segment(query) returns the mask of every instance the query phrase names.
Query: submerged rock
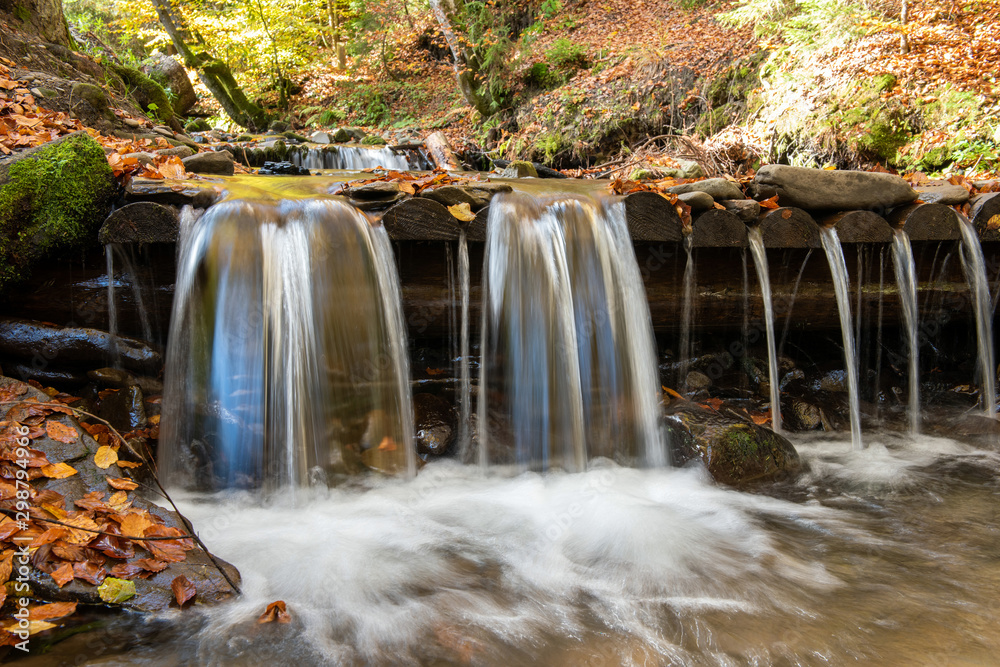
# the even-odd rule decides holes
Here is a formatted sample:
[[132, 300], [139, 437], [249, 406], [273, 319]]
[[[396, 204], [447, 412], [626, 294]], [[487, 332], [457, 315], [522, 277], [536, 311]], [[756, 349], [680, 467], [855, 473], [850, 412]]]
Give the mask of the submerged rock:
[[915, 201], [919, 194], [901, 177], [884, 173], [814, 169], [781, 165], [766, 165], [759, 169], [754, 179], [753, 190], [757, 199], [766, 199], [777, 195], [779, 205], [792, 206], [808, 210], [886, 209]]
[[437, 456], [445, 454], [453, 443], [455, 438], [456, 415], [452, 406], [436, 395], [427, 393], [418, 393], [413, 396], [413, 402], [415, 425], [415, 434], [418, 453], [424, 456], [430, 455]]
[[538, 172], [532, 163], [527, 161], [513, 161], [501, 172], [501, 177], [506, 178], [515, 178], [538, 177]]
[[227, 175], [233, 175], [235, 170], [233, 157], [228, 152], [222, 151], [217, 152], [213, 151], [193, 155], [182, 160], [186, 170], [193, 173]]
[[797, 471], [801, 464], [797, 452], [787, 439], [767, 428], [745, 421], [739, 421], [686, 402], [676, 409], [667, 419], [673, 433], [673, 462], [680, 465], [692, 460], [701, 461], [715, 480], [720, 483], [735, 486], [781, 479]]

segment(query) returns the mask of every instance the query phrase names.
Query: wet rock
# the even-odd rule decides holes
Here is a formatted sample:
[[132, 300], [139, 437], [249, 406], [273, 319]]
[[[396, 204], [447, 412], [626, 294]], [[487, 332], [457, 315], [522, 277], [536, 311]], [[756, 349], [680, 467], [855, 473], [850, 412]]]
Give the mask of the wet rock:
[[258, 172], [258, 175], [310, 175], [309, 169], [298, 166], [290, 162], [285, 161], [281, 162], [274, 162], [266, 161]]
[[708, 194], [716, 201], [727, 200], [740, 200], [744, 199], [743, 193], [737, 184], [724, 178], [712, 178], [691, 183], [687, 183], [671, 187], [667, 191], [674, 194], [681, 194], [693, 192], [702, 192]]
[[123, 156], [126, 159], [133, 158], [137, 160], [139, 164], [146, 166], [153, 164], [155, 160], [155, 156], [151, 153], [145, 152], [138, 152], [136, 153], [129, 153]]
[[667, 416], [667, 422], [674, 435], [674, 462], [680, 464], [693, 460], [701, 462], [717, 482], [734, 486], [743, 486], [754, 483], [781, 479], [795, 473], [801, 466], [798, 454], [788, 440], [768, 429], [748, 422], [734, 421], [719, 414], [690, 404], [680, 404], [675, 412]]
[[413, 396], [413, 403], [415, 423], [415, 433], [418, 453], [424, 456], [439, 456], [445, 454], [454, 442], [456, 431], [456, 417], [453, 407], [448, 403], [436, 395], [427, 393], [418, 393]]
[[493, 197], [500, 192], [508, 192], [512, 191], [511, 185], [499, 183], [482, 183], [480, 184], [458, 185], [443, 186], [432, 190], [422, 192], [419, 196], [435, 201], [447, 207], [465, 203], [469, 204], [471, 209], [476, 211], [488, 205]]
[[101, 402], [99, 416], [110, 423], [122, 433], [139, 428], [144, 428], [148, 423], [144, 408], [144, 398], [141, 390], [136, 386], [129, 386], [105, 397]]
[[206, 208], [212, 205], [220, 195], [213, 189], [195, 181], [184, 181], [182, 185], [169, 185], [161, 179], [145, 179], [136, 177], [131, 179], [125, 190], [125, 199], [130, 202], [151, 202], [166, 205], [181, 206], [188, 205], [198, 208]]
[[135, 383], [135, 378], [125, 370], [107, 367], [88, 371], [87, 376], [90, 380], [94, 382], [100, 387], [120, 388], [125, 388]]
[[757, 220], [761, 207], [757, 201], [749, 199], [728, 199], [719, 201], [726, 209], [736, 215], [745, 223], [751, 223]]
[[791, 404], [792, 408], [792, 412], [791, 416], [794, 422], [794, 426], [799, 430], [812, 430], [820, 428], [823, 422], [822, 410], [817, 406], [802, 400], [797, 399], [793, 399]]
[[712, 385], [711, 379], [703, 373], [696, 371], [692, 371], [688, 373], [686, 380], [686, 386], [691, 391], [700, 391], [709, 389]]
[[50, 368], [45, 359], [41, 358], [33, 362], [24, 362], [2, 361], [2, 369], [7, 375], [22, 381], [34, 380], [46, 386], [67, 387], [84, 385], [89, 381], [85, 372], [79, 371]]
[[116, 243], [168, 243], [176, 241], [179, 233], [179, 217], [174, 209], [152, 202], [134, 202], [118, 208], [110, 214], [98, 232], [98, 239], [101, 244]]
[[777, 195], [779, 204], [810, 210], [824, 209], [841, 210], [854, 209], [885, 210], [892, 207], [913, 202], [919, 195], [904, 179], [891, 174], [868, 172], [814, 169], [781, 165], [767, 165], [760, 168], [755, 177], [752, 190], [756, 199], [765, 199]]
[[165, 88], [169, 88], [173, 95], [171, 99], [171, 106], [176, 114], [184, 115], [193, 107], [197, 100], [195, 91], [186, 70], [182, 64], [172, 57], [158, 52], [151, 57], [143, 64], [142, 71]]
[[[31, 364], [37, 363], [40, 368], [81, 366], [86, 367], [102, 366], [110, 357], [114, 342], [109, 333], [94, 329], [71, 327], [61, 327], [33, 321], [10, 318], [0, 318], [0, 355], [26, 360]], [[126, 369], [139, 372], [152, 373], [158, 372], [162, 362], [162, 356], [140, 340], [126, 337], [117, 337], [117, 348]]]
[[531, 162], [523, 161], [512, 161], [501, 173], [501, 178], [517, 178], [538, 177], [538, 173], [534, 166]]
[[709, 194], [698, 191], [694, 191], [678, 195], [678, 199], [691, 207], [694, 211], [710, 209], [714, 207], [714, 200]]
[[333, 143], [347, 143], [351, 141], [352, 137], [348, 130], [344, 128], [338, 128], [333, 135]]
[[400, 183], [393, 181], [376, 181], [351, 188], [348, 192], [349, 196], [353, 199], [372, 200], [393, 200], [395, 196], [401, 193], [401, 187]]
[[934, 181], [913, 187], [919, 194], [920, 200], [926, 203], [934, 203], [946, 205], [961, 205], [968, 201], [970, 197], [969, 191], [958, 185], [954, 185], [945, 181]]
[[309, 136], [308, 140], [314, 143], [321, 144], [328, 144], [333, 143], [333, 139], [328, 132], [318, 131], [313, 133]]
[[[134, 384], [140, 388], [145, 396], [148, 397], [163, 394], [163, 384], [161, 380], [152, 377], [144, 376], [139, 376], [134, 379]], [[146, 412], [148, 416], [150, 411], [147, 406]]]
[[819, 380], [816, 389], [824, 391], [844, 393], [848, 392], [847, 373], [843, 370], [833, 370], [823, 375]]
[[219, 152], [211, 151], [190, 156], [182, 160], [187, 171], [203, 174], [233, 175], [235, 170], [233, 157], [227, 152]]

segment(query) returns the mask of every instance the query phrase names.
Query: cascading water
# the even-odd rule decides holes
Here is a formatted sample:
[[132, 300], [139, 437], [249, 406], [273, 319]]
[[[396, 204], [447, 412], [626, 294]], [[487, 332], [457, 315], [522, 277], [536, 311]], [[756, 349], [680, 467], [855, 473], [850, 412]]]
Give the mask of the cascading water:
[[692, 357], [691, 334], [695, 293], [695, 280], [696, 270], [692, 244], [692, 239], [690, 235], [686, 235], [683, 242], [686, 254], [686, 260], [683, 278], [683, 297], [681, 317], [681, 330], [679, 346], [679, 371], [678, 386], [687, 389], [687, 378]]
[[780, 433], [782, 424], [780, 400], [780, 389], [778, 373], [778, 356], [776, 350], [774, 328], [774, 316], [768, 264], [761, 231], [758, 227], [751, 227], [748, 231], [749, 242], [760, 286], [765, 315], [766, 336], [769, 361], [769, 375], [772, 428], [776, 433]]
[[459, 365], [460, 389], [459, 393], [460, 407], [460, 415], [458, 427], [458, 439], [459, 447], [463, 449], [467, 447], [470, 437], [471, 399], [471, 388], [469, 350], [469, 323], [470, 277], [468, 249], [466, 234], [464, 228], [460, 234], [458, 249], [459, 259], [458, 263], [459, 285], [461, 307], [460, 318]]
[[668, 459], [658, 426], [658, 389], [652, 328], [641, 279], [625, 221], [623, 205], [597, 206], [587, 201], [562, 199], [546, 204], [521, 196], [502, 196], [491, 203], [483, 272], [483, 318], [478, 412], [480, 461], [541, 469], [583, 470], [590, 458], [604, 456], [620, 462], [653, 466], [665, 465]]
[[112, 246], [109, 243], [105, 248], [107, 283], [107, 304], [109, 335], [111, 349], [109, 350], [110, 362], [115, 368], [120, 367], [120, 359], [118, 347], [118, 321], [114, 271], [114, 255]]
[[834, 286], [840, 318], [844, 352], [844, 360], [847, 374], [850, 412], [850, 422], [853, 448], [858, 449], [863, 448], [861, 433], [858, 370], [858, 363], [854, 341], [847, 270], [842, 248], [835, 227], [823, 227], [821, 231], [821, 242], [827, 257]]
[[195, 225], [183, 225], [175, 298], [167, 358], [159, 459], [162, 476], [168, 484], [192, 488], [321, 484], [331, 475], [367, 469], [413, 474], [413, 423], [406, 341], [398, 278], [387, 233], [349, 206], [335, 201], [313, 200], [264, 203], [234, 201], [217, 204]]
[[996, 366], [993, 345], [992, 316], [992, 306], [983, 253], [974, 225], [964, 216], [958, 215], [962, 239], [962, 243], [960, 255], [964, 272], [972, 294], [976, 323], [978, 350], [978, 362], [982, 383], [982, 406], [987, 416], [992, 417], [996, 414]]
[[898, 286], [909, 353], [908, 364], [909, 385], [908, 414], [910, 432], [915, 434], [920, 432], [920, 395], [917, 286], [915, 264], [909, 237], [903, 229], [897, 229], [894, 234], [892, 248], [893, 262]]
[[399, 154], [387, 147], [375, 148], [348, 146], [337, 146], [326, 148], [310, 148], [294, 147], [289, 149], [289, 159], [297, 166], [315, 170], [358, 170], [381, 167], [392, 170], [403, 171], [414, 168], [405, 155]]

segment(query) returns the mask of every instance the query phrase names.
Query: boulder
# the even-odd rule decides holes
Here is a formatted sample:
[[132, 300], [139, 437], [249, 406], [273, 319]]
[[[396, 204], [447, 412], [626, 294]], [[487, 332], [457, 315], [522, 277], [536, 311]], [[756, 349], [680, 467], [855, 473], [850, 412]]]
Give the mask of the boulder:
[[684, 193], [695, 192], [703, 192], [709, 194], [715, 201], [728, 200], [740, 200], [744, 199], [744, 194], [737, 184], [724, 178], [712, 178], [694, 182], [682, 184], [668, 188], [668, 192], [679, 195]]
[[188, 122], [184, 127], [185, 132], [191, 133], [192, 132], [207, 132], [212, 129], [208, 122], [201, 118], [197, 118]]
[[335, 132], [333, 136], [333, 143], [347, 143], [352, 140], [352, 136], [347, 129], [343, 128], [338, 128]]
[[[98, 367], [103, 366], [111, 356], [115, 347], [113, 338], [107, 332], [81, 327], [62, 327], [34, 321], [11, 318], [0, 318], [0, 355], [27, 361], [40, 369], [81, 366]], [[117, 339], [117, 349], [124, 367], [132, 371], [155, 374], [160, 370], [162, 359], [160, 354], [141, 341], [120, 335]]]
[[456, 430], [456, 416], [453, 407], [448, 403], [436, 395], [427, 393], [418, 393], [413, 396], [413, 403], [415, 423], [415, 432], [418, 453], [425, 457], [430, 455], [437, 456], [445, 454], [454, 442]]
[[682, 465], [690, 461], [700, 461], [717, 482], [738, 487], [761, 482], [778, 480], [795, 473], [802, 466], [797, 452], [787, 439], [764, 427], [748, 422], [735, 420], [693, 404], [680, 401], [666, 420], [672, 433], [673, 463]]
[[[136, 612], [163, 612], [176, 605], [170, 584], [181, 575], [195, 585], [196, 595], [191, 605], [199, 606], [220, 602], [232, 598], [236, 592], [226, 577], [237, 586], [240, 580], [238, 571], [228, 563], [211, 557], [193, 541], [181, 545], [171, 541], [156, 542], [126, 539], [125, 528], [144, 530], [143, 537], [157, 523], [179, 535], [191, 534], [188, 523], [181, 515], [148, 502], [141, 494], [141, 489], [152, 485], [147, 463], [127, 470], [114, 462], [104, 468], [98, 466], [95, 457], [100, 446], [73, 416], [56, 412], [45, 416], [45, 430], [31, 441], [31, 448], [44, 454], [49, 463], [69, 466], [74, 472], [63, 478], [40, 477], [29, 482], [32, 492], [29, 504], [49, 502], [103, 525], [106, 532], [116, 531], [122, 538], [94, 534], [89, 539], [85, 531], [57, 539], [34, 550], [27, 579], [33, 598], [40, 602], [71, 601]], [[107, 603], [99, 596], [98, 587], [108, 576], [131, 580], [135, 587], [135, 595], [116, 603]], [[17, 399], [46, 403], [51, 400], [45, 393], [15, 380], [0, 377], [0, 393], [16, 395]], [[116, 489], [110, 485], [109, 478], [128, 485], [129, 477], [144, 483], [137, 489], [121, 491], [126, 500], [119, 509], [107, 505]], [[141, 564], [155, 560], [161, 547], [178, 556], [157, 573], [144, 571]], [[74, 552], [82, 556], [72, 571], [76, 576], [60, 587], [53, 577], [57, 569], [73, 562]], [[0, 420], [14, 420], [25, 404], [0, 407]], [[46, 515], [40, 508], [31, 511], [32, 521], [42, 530], [54, 526], [39, 520]], [[119, 449], [119, 460], [136, 459], [123, 444]], [[114, 516], [137, 515], [129, 523]], [[49, 433], [59, 434], [60, 440], [52, 438]]]
[[116, 243], [167, 243], [176, 241], [179, 231], [179, 218], [176, 210], [160, 204], [149, 202], [134, 202], [118, 208], [110, 214], [98, 232], [98, 239], [101, 244]]
[[188, 146], [184, 145], [177, 146], [167, 149], [162, 149], [155, 151], [155, 155], [164, 156], [174, 156], [182, 159], [195, 155], [196, 151]]
[[118, 188], [102, 147], [85, 132], [80, 131], [18, 154], [11, 159], [0, 162], [0, 289], [10, 282], [27, 277], [33, 263], [56, 252], [68, 250], [91, 240], [98, 223], [107, 216]]
[[291, 130], [291, 126], [288, 122], [280, 120], [275, 120], [270, 123], [268, 128], [269, 132], [278, 133], [278, 134], [286, 132]]
[[78, 118], [86, 125], [104, 131], [111, 128], [114, 115], [110, 108], [110, 103], [106, 94], [102, 88], [92, 84], [81, 82], [77, 82], [72, 85], [70, 92], [70, 108], [73, 115]]
[[743, 223], [751, 223], [756, 221], [760, 213], [761, 207], [757, 201], [750, 199], [728, 199], [718, 200], [717, 198], [718, 203], [724, 206], [726, 210], [735, 214]]
[[695, 211], [710, 209], [714, 207], [715, 202], [711, 195], [704, 192], [695, 191], [678, 194], [678, 199], [688, 205]]
[[533, 164], [527, 161], [513, 161], [501, 172], [501, 177], [506, 178], [523, 178], [530, 177], [537, 178], [538, 174]]
[[220, 152], [212, 151], [197, 154], [187, 157], [182, 160], [187, 171], [202, 174], [233, 175], [235, 171], [234, 160], [232, 156], [227, 152]]
[[142, 67], [143, 72], [169, 92], [174, 93], [171, 102], [174, 112], [181, 115], [185, 114], [193, 107], [197, 100], [197, 96], [184, 66], [174, 58], [161, 53], [156, 53]]
[[309, 136], [308, 140], [314, 143], [321, 144], [328, 144], [333, 143], [333, 139], [328, 132], [322, 131], [316, 131]]
[[961, 186], [952, 184], [945, 181], [932, 181], [928, 183], [919, 185], [914, 188], [919, 194], [920, 201], [927, 203], [934, 203], [946, 205], [960, 205], [966, 203], [970, 197], [970, 192]]
[[778, 203], [783, 206], [797, 207], [807, 210], [838, 210], [865, 209], [883, 212], [887, 209], [914, 201], [919, 195], [905, 180], [892, 174], [869, 172], [814, 169], [781, 165], [766, 165], [757, 171], [752, 188], [754, 196], [759, 200], [778, 196]]
[[122, 156], [126, 159], [135, 158], [139, 164], [146, 166], [152, 165], [155, 161], [155, 157], [152, 153], [146, 152], [139, 152], [135, 153], [129, 153]]

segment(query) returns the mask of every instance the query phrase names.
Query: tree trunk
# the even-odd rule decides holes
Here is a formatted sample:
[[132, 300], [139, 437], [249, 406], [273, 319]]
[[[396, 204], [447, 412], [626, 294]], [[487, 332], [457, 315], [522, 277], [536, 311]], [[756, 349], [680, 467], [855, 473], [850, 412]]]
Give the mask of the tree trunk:
[[45, 41], [67, 47], [71, 47], [71, 40], [64, 14], [61, 0], [0, 0], [0, 8], [11, 14], [22, 23], [22, 27], [25, 31], [39, 36]]
[[455, 76], [461, 93], [468, 103], [472, 106], [485, 118], [491, 115], [490, 103], [481, 93], [475, 79], [476, 73], [474, 66], [476, 59], [468, 57], [461, 47], [459, 40], [453, 29], [451, 20], [441, 4], [441, 0], [430, 0], [430, 5], [453, 56]]
[[908, 42], [908, 38], [906, 34], [906, 28], [908, 17], [908, 0], [901, 0], [901, 22], [903, 29], [900, 39], [900, 50], [903, 55], [909, 53], [910, 48]]
[[269, 117], [263, 109], [248, 99], [235, 79], [228, 65], [222, 61], [214, 58], [205, 50], [194, 52], [192, 45], [204, 46], [200, 39], [195, 38], [188, 30], [180, 13], [172, 7], [170, 0], [152, 0], [160, 21], [186, 66], [197, 71], [199, 77], [234, 122], [253, 131], [259, 131], [267, 128]]
[[446, 138], [442, 132], [438, 131], [433, 133], [426, 137], [424, 144], [428, 154], [437, 169], [441, 169], [447, 171], [462, 171], [461, 165], [451, 149], [449, 144]]

